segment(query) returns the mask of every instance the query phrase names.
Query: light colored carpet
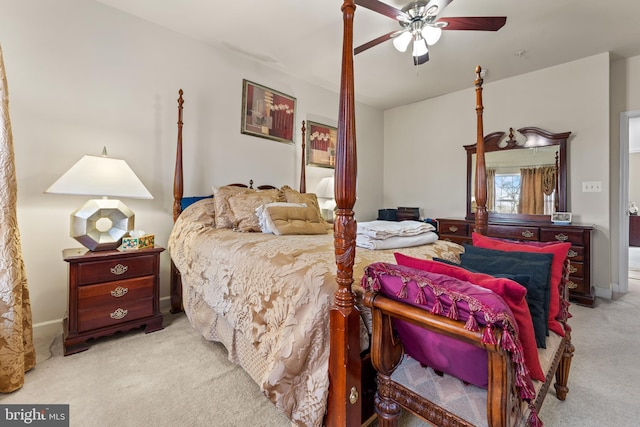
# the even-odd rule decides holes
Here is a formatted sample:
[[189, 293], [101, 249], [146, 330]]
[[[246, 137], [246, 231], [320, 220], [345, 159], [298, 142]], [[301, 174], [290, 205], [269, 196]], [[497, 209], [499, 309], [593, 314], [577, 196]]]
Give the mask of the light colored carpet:
[[[131, 426], [135, 427], [156, 426], [291, 426], [290, 422], [264, 397], [248, 375], [227, 360], [227, 352], [221, 345], [204, 341], [192, 328], [184, 315], [165, 315], [165, 330], [146, 335], [138, 330], [92, 341], [89, 351], [66, 357], [62, 356], [61, 336], [56, 337], [51, 348], [52, 357], [40, 363], [27, 375], [24, 388], [12, 394], [0, 396], [1, 403], [70, 403], [71, 426]], [[640, 314], [640, 281], [630, 280], [630, 293], [608, 300], [597, 299], [595, 309], [572, 305], [573, 342], [576, 348], [569, 380], [569, 392], [566, 402], [558, 401], [552, 393], [548, 395], [540, 415], [546, 427], [637, 426], [640, 419], [639, 393], [640, 366], [637, 362], [640, 346], [635, 322]], [[404, 412], [400, 424], [405, 427], [420, 427], [429, 425]], [[47, 346], [40, 350], [46, 357]]]
[[636, 273], [636, 276], [640, 270], [640, 247], [629, 247], [629, 260], [628, 265], [630, 272], [630, 276], [632, 273]]

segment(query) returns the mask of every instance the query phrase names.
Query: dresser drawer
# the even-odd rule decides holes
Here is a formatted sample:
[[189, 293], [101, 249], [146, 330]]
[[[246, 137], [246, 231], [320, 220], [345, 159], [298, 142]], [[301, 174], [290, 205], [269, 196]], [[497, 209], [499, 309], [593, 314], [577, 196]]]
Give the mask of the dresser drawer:
[[579, 278], [583, 278], [584, 276], [584, 264], [581, 262], [570, 262], [569, 267], [570, 276], [572, 277]]
[[439, 221], [439, 226], [438, 231], [440, 235], [444, 235], [451, 236], [451, 235], [468, 237], [468, 224], [461, 222], [457, 222]]
[[540, 233], [540, 241], [549, 241], [569, 242], [574, 245], [581, 246], [585, 246], [584, 238], [582, 230], [566, 230], [568, 229], [561, 230], [555, 229], [541, 228]]
[[141, 256], [111, 260], [87, 262], [83, 263], [78, 266], [78, 284], [81, 285], [126, 279], [130, 278], [150, 275], [154, 275], [155, 256], [151, 254], [146, 256]]
[[107, 304], [112, 304], [121, 305], [133, 303], [140, 300], [153, 297], [154, 293], [154, 276], [143, 277], [119, 281], [90, 285], [82, 286], [78, 288], [78, 310], [89, 310], [102, 307]]
[[573, 293], [585, 293], [585, 287], [583, 278], [573, 277], [575, 276], [570, 276], [568, 281], [566, 285], [569, 291]]
[[78, 332], [83, 332], [92, 330], [103, 327], [110, 326], [146, 317], [152, 316], [154, 313], [153, 297], [148, 298], [127, 303], [115, 301], [89, 310], [78, 310]]
[[465, 244], [472, 244], [472, 239], [468, 237], [464, 237], [451, 235], [450, 234], [440, 235], [440, 240], [451, 242], [461, 245]]
[[582, 247], [576, 246], [572, 246], [569, 250], [567, 256], [567, 257], [572, 263], [575, 262], [583, 262], [584, 258], [584, 248]]
[[539, 228], [531, 226], [512, 226], [490, 225], [488, 227], [487, 235], [491, 237], [505, 238], [510, 239], [534, 241], [539, 240]]

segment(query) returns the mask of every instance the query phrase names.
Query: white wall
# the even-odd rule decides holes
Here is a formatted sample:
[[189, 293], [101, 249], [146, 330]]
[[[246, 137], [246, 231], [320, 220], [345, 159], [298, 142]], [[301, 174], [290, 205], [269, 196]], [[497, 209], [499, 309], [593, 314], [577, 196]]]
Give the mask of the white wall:
[[[499, 81], [485, 80], [483, 93], [484, 113], [484, 134], [527, 126], [535, 126], [554, 132], [573, 132], [568, 144], [568, 203], [575, 223], [594, 225], [592, 255], [592, 281], [597, 288], [609, 289], [611, 279], [609, 205], [610, 192], [609, 169], [609, 53], [604, 53], [584, 59]], [[420, 206], [428, 217], [464, 217], [466, 209], [466, 155], [463, 145], [476, 143], [476, 128], [474, 74], [470, 69], [469, 89], [385, 111], [384, 168], [384, 202], [386, 206]], [[600, 193], [582, 193], [581, 186], [583, 181], [600, 181], [604, 190]]]
[[[105, 144], [111, 156], [125, 159], [154, 196], [154, 200], [123, 200], [136, 214], [136, 227], [156, 234], [156, 243], [165, 247], [172, 224], [172, 191], [175, 148], [178, 88], [184, 89], [184, 137], [185, 195], [209, 195], [211, 186], [253, 180], [257, 183], [297, 186], [300, 173], [300, 121], [309, 118], [336, 124], [338, 108], [338, 95], [306, 83], [264, 65], [200, 43], [96, 2], [80, 0], [0, 0], [0, 43], [3, 49], [9, 88], [18, 181], [18, 217], [35, 325], [58, 325], [66, 310], [67, 290], [67, 265], [62, 261], [61, 249], [80, 245], [68, 236], [69, 214], [88, 199], [76, 196], [46, 195], [42, 192], [84, 154], [99, 154]], [[274, 88], [297, 98], [296, 127], [296, 145], [291, 145], [240, 134], [241, 91], [243, 78]], [[358, 104], [357, 128], [360, 144], [360, 174], [357, 206], [359, 219], [370, 219], [382, 202], [382, 111]], [[312, 191], [321, 178], [332, 173], [329, 169], [307, 168], [307, 190]], [[161, 296], [167, 297], [169, 288], [169, 258], [166, 252], [162, 256]]]

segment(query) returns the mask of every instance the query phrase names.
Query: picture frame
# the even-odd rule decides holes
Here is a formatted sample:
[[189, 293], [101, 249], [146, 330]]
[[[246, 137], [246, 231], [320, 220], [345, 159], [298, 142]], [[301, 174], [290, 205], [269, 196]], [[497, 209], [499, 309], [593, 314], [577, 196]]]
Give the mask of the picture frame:
[[554, 224], [561, 224], [566, 225], [571, 223], [572, 219], [572, 213], [570, 212], [553, 212], [552, 215], [551, 219]]
[[296, 103], [296, 98], [256, 83], [243, 79], [241, 133], [273, 140], [284, 143], [294, 144], [294, 130]]
[[306, 148], [306, 165], [335, 169], [337, 138], [337, 128], [332, 126], [327, 125], [312, 121], [307, 121]]

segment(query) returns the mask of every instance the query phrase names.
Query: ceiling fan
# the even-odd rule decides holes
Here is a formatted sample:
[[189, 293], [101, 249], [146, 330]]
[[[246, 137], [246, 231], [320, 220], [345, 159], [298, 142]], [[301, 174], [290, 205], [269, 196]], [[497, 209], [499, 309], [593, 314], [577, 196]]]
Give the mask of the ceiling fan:
[[354, 54], [358, 54], [391, 38], [396, 49], [402, 52], [406, 51], [413, 40], [412, 53], [414, 65], [419, 65], [429, 61], [428, 46], [435, 44], [440, 38], [442, 30], [463, 30], [496, 31], [506, 24], [506, 17], [440, 17], [443, 10], [452, 0], [420, 0], [412, 2], [400, 10], [378, 0], [355, 0], [355, 4], [389, 17], [398, 21], [402, 29], [385, 34], [354, 49]]

